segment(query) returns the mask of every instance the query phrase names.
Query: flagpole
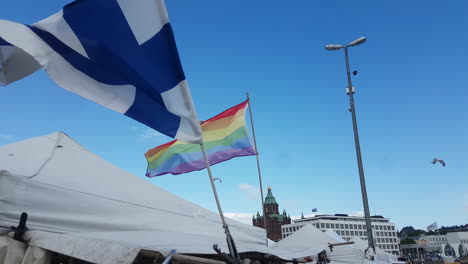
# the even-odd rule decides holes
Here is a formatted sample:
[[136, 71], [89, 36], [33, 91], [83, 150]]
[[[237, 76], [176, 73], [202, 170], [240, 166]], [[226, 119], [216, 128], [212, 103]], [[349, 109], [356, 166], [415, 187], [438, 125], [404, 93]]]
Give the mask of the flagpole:
[[266, 212], [264, 204], [263, 186], [262, 181], [260, 165], [259, 158], [259, 154], [257, 150], [256, 138], [254, 126], [252, 113], [251, 108], [250, 98], [248, 92], [246, 94], [247, 99], [249, 103], [249, 108], [248, 106], [250, 118], [254, 142], [254, 146], [255, 148], [257, 165], [259, 180], [260, 187], [261, 199], [263, 214], [264, 227], [266, 235], [266, 244], [268, 247], [268, 234], [266, 218]]
[[[4, 60], [1, 48], [0, 49], [0, 74], [1, 74], [5, 75], [4, 71], [5, 61], [4, 63], [3, 58]], [[6, 76], [4, 76], [5, 78], [6, 80]]]
[[227, 224], [225, 220], [224, 216], [219, 200], [215, 184], [214, 183], [214, 178], [213, 178], [210, 166], [203, 144], [200, 144], [203, 155], [208, 173], [211, 185], [215, 198], [217, 206], [221, 219], [226, 236], [227, 243], [231, 257], [238, 263], [241, 262], [240, 257], [235, 246], [234, 241], [231, 235]]

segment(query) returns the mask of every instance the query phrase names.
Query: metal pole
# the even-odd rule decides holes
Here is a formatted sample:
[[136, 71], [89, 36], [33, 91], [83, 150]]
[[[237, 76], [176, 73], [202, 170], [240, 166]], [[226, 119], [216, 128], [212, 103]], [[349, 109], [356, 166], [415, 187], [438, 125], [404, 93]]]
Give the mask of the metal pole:
[[5, 64], [3, 60], [4, 60], [3, 55], [2, 49], [0, 46], [0, 71], [3, 71], [4, 64]]
[[6, 80], [4, 81], [7, 82], [6, 78], [4, 57], [3, 56], [2, 49], [0, 46], [0, 76], [4, 76], [2, 77]]
[[266, 212], [264, 204], [264, 199], [261, 172], [259, 160], [259, 153], [257, 147], [255, 131], [254, 126], [250, 100], [248, 92], [246, 94], [248, 102], [249, 102], [249, 106], [248, 106], [251, 124], [253, 137], [254, 141], [254, 146], [255, 148], [257, 165], [258, 173], [260, 188], [261, 195], [261, 199], [263, 214], [264, 227], [266, 234], [266, 246], [268, 246], [268, 232], [266, 218]]
[[354, 102], [353, 93], [354, 95], [354, 88], [352, 85], [350, 71], [348, 52], [348, 47], [344, 47], [345, 51], [346, 65], [347, 71], [348, 87], [347, 92], [350, 98], [350, 111], [352, 115], [353, 128], [354, 132], [355, 145], [357, 158], [359, 173], [361, 188], [363, 204], [364, 208], [365, 218], [367, 232], [368, 244], [375, 252], [375, 247], [373, 238], [371, 222], [367, 194], [364, 173], [361, 154], [359, 138], [356, 117]]
[[231, 235], [227, 224], [225, 220], [224, 216], [219, 200], [215, 184], [214, 185], [214, 180], [212, 175], [210, 166], [203, 144], [200, 144], [203, 155], [208, 173], [211, 185], [215, 198], [217, 206], [225, 232], [228, 246], [231, 256], [234, 260], [240, 260], [240, 258], [237, 252], [237, 249], [235, 248], [234, 241]]
[[172, 249], [169, 254], [162, 263], [163, 264], [169, 264], [175, 255], [176, 254], [176, 250], [174, 249]]

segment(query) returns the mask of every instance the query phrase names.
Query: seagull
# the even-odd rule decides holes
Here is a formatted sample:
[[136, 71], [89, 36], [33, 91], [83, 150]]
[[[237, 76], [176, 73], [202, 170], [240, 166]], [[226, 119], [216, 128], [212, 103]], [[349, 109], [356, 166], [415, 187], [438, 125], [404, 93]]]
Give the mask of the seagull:
[[213, 178], [213, 182], [217, 180], [221, 183], [222, 183], [221, 179], [219, 178]]
[[432, 162], [432, 164], [436, 164], [434, 163], [438, 162], [443, 166], [445, 167], [445, 163], [444, 160], [438, 159], [439, 158], [434, 158]]

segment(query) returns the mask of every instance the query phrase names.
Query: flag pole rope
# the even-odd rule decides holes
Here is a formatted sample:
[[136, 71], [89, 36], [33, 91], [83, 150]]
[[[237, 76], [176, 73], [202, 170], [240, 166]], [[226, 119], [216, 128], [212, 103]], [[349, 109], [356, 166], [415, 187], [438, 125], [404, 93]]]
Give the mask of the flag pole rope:
[[205, 151], [203, 143], [201, 144], [200, 144], [203, 155], [205, 161], [208, 174], [213, 192], [221, 219], [226, 236], [227, 243], [231, 257], [235, 260], [240, 260], [237, 250], [235, 246], [234, 241], [231, 235], [221, 207], [216, 188], [212, 174], [209, 162]]
[[261, 201], [263, 214], [263, 218], [264, 226], [266, 237], [266, 246], [268, 246], [268, 234], [266, 218], [266, 212], [264, 204], [263, 186], [260, 165], [259, 156], [259, 152], [257, 151], [257, 147], [255, 131], [254, 126], [252, 113], [251, 108], [250, 98], [248, 93], [247, 91], [246, 96], [249, 104], [248, 108], [249, 110], [250, 120], [251, 124], [255, 150], [256, 156], [258, 174], [260, 187]]

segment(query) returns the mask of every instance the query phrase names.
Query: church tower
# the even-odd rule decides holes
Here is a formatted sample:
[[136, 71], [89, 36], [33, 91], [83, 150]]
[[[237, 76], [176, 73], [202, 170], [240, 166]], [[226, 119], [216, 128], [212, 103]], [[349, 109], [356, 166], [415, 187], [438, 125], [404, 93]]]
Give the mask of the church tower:
[[271, 191], [271, 187], [268, 187], [268, 192], [264, 202], [265, 210], [268, 215], [271, 214], [279, 214], [278, 204], [276, 201], [276, 200]]
[[[267, 226], [266, 230], [268, 238], [274, 241], [279, 241], [282, 237], [281, 229], [281, 225], [287, 224], [291, 224], [291, 218], [287, 214], [285, 208], [281, 214], [279, 212], [279, 206], [275, 198], [272, 193], [272, 188], [268, 186], [268, 192], [264, 202], [264, 207], [266, 215], [266, 226]], [[255, 214], [252, 219], [253, 225], [259, 227], [264, 228], [264, 223], [263, 216], [258, 211], [255, 217]]]

